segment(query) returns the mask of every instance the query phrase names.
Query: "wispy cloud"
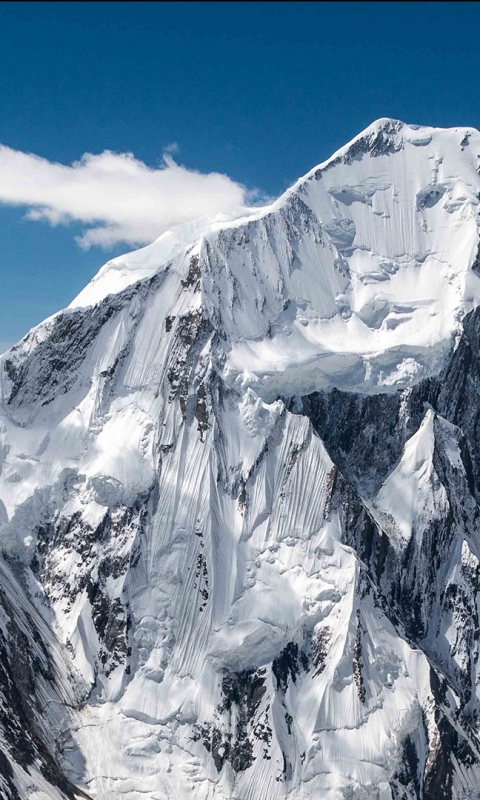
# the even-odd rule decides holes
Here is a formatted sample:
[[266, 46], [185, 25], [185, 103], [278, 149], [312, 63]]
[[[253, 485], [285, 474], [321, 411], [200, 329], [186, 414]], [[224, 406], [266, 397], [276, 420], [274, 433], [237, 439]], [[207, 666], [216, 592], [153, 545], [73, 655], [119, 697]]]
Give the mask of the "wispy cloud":
[[173, 226], [202, 217], [216, 217], [219, 213], [231, 216], [244, 214], [260, 195], [246, 191], [245, 187], [225, 175], [217, 173], [201, 173], [177, 164], [171, 155], [178, 151], [177, 143], [166, 146], [162, 164], [157, 168], [150, 167], [130, 153], [115, 153], [107, 150], [97, 155], [86, 153], [80, 160], [69, 165], [51, 162], [36, 155], [19, 151], [0, 145], [0, 203], [27, 207], [26, 217], [32, 220], [45, 220], [54, 225], [81, 222], [86, 228], [76, 241], [83, 247], [100, 246], [106, 248], [121, 241], [135, 246], [149, 243]]

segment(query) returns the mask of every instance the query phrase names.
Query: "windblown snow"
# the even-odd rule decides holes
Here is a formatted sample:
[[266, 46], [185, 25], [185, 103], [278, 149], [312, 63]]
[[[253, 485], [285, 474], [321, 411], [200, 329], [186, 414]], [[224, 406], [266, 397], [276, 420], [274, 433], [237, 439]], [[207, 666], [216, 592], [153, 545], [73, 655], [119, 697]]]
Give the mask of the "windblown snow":
[[182, 800], [193, 795], [200, 800], [412, 800], [480, 798], [479, 534], [480, 448], [478, 426], [480, 379], [480, 134], [472, 129], [433, 129], [382, 118], [271, 204], [235, 221], [193, 223], [170, 231], [147, 247], [108, 262], [68, 308], [51, 317], [0, 358], [0, 795], [13, 800], [88, 797], [98, 800]]

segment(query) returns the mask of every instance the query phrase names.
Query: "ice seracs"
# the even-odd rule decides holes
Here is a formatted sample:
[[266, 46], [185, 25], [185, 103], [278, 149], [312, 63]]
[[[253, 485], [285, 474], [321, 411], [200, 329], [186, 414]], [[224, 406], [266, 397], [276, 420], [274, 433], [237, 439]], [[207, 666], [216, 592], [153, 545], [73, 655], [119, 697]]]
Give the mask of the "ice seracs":
[[6, 797], [181, 800], [194, 794], [201, 800], [348, 800], [474, 799], [480, 779], [479, 626], [478, 613], [480, 461], [476, 405], [480, 379], [479, 251], [480, 135], [476, 130], [423, 128], [380, 119], [271, 204], [237, 220], [204, 220], [177, 228], [144, 249], [110, 261], [69, 307], [40, 325], [0, 359], [0, 532], [4, 570], [0, 579], [0, 786]]

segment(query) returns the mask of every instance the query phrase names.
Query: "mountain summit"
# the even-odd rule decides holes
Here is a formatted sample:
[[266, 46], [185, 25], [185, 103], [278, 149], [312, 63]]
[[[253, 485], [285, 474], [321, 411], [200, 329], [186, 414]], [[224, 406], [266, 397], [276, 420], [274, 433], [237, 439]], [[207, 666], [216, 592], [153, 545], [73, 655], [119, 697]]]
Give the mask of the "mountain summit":
[[309, 173], [272, 204], [235, 221], [191, 223], [171, 231], [147, 247], [108, 262], [69, 307], [39, 325], [0, 359], [0, 793], [9, 800], [141, 800], [281, 800], [474, 800], [480, 797], [480, 532], [480, 134], [473, 129], [434, 129], [382, 118]]

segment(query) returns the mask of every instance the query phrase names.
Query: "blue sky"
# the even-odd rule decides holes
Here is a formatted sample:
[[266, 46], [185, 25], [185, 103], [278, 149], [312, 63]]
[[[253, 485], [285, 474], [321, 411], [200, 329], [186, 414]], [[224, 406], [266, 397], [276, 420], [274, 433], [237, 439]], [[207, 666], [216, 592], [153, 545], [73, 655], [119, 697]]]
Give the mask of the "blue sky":
[[[54, 163], [70, 165], [87, 153], [132, 153], [136, 161], [112, 160], [115, 169], [133, 169], [130, 198], [137, 228], [142, 226], [143, 203], [152, 205], [147, 182], [153, 182], [161, 214], [166, 214], [171, 191], [174, 213], [183, 213], [182, 195], [213, 196], [216, 181], [222, 205], [239, 203], [239, 184], [273, 197], [378, 117], [389, 116], [425, 125], [480, 127], [479, 54], [480, 5], [476, 3], [327, 3], [278, 2], [115, 3], [0, 3], [0, 136], [12, 186], [0, 207], [0, 350], [24, 335], [30, 327], [68, 303], [109, 257], [133, 248], [132, 244], [115, 241], [106, 249], [94, 244], [87, 249], [76, 242], [94, 224], [85, 220], [105, 168], [104, 161], [84, 162], [83, 170], [56, 170]], [[38, 214], [40, 221], [24, 217], [44, 201], [14, 204], [12, 196], [38, 167], [40, 184], [57, 175], [67, 214], [56, 216], [56, 210]], [[109, 205], [109, 194], [117, 191], [106, 183], [97, 203]], [[79, 218], [75, 218], [79, 187], [84, 191]], [[161, 159], [167, 150], [180, 167], [170, 165]], [[7, 179], [0, 162], [0, 198]], [[230, 181], [211, 178], [210, 173], [226, 174]], [[21, 154], [34, 154], [44, 161], [33, 161]], [[152, 224], [141, 235], [149, 237]]]

